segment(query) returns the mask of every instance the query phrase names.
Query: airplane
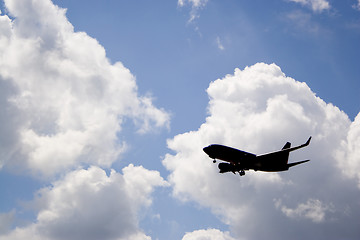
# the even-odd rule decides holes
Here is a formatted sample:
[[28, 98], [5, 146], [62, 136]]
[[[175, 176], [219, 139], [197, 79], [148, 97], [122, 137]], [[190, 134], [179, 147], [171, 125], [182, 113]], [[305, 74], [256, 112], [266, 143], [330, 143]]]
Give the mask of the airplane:
[[305, 160], [297, 162], [292, 163], [288, 163], [289, 153], [292, 151], [308, 146], [312, 137], [310, 136], [306, 143], [295, 147], [291, 147], [291, 143], [287, 142], [281, 150], [261, 155], [257, 155], [226, 146], [215, 144], [210, 145], [207, 147], [203, 148], [203, 150], [209, 157], [213, 159], [213, 163], [216, 163], [216, 159], [218, 159], [229, 163], [222, 162], [218, 164], [218, 168], [220, 169], [220, 173], [231, 172], [235, 173], [239, 172], [240, 176], [245, 175], [245, 170], [247, 171], [251, 169], [255, 171], [274, 172], [283, 171], [287, 171], [291, 167], [310, 161], [311, 160]]

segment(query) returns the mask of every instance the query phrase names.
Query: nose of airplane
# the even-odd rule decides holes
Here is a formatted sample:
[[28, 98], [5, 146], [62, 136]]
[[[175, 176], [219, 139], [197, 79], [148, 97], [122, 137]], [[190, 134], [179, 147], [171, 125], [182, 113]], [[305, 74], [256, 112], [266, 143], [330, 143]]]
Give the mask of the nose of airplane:
[[211, 150], [210, 152], [210, 146], [206, 146], [208, 147], [204, 147], [203, 150], [206, 154], [210, 155]]
[[213, 162], [215, 163], [216, 162], [215, 159], [216, 158], [214, 154], [214, 150], [212, 146], [211, 145], [206, 147], [205, 148], [204, 146], [203, 151], [211, 158], [215, 160]]
[[206, 154], [208, 150], [208, 147], [204, 147], [203, 150]]

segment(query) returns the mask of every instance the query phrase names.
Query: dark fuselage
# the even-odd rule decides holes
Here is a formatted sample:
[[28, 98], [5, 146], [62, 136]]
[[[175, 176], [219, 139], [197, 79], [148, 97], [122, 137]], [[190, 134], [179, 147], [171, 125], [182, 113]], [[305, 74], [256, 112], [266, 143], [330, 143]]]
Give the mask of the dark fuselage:
[[222, 160], [228, 162], [238, 169], [248, 170], [252, 169], [256, 171], [265, 171], [269, 172], [284, 171], [288, 170], [287, 162], [289, 153], [285, 151], [283, 154], [279, 154], [275, 156], [271, 155], [262, 155], [256, 156], [255, 154], [249, 153], [229, 147], [217, 144], [213, 144], [203, 149], [208, 154], [210, 158]]

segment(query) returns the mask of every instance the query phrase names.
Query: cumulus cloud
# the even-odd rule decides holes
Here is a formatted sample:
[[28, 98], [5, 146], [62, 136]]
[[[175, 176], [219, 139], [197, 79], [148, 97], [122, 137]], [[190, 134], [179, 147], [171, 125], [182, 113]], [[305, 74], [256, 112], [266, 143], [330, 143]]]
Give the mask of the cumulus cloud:
[[322, 11], [330, 9], [330, 5], [328, 1], [326, 0], [289, 0], [293, 2], [300, 3], [302, 5], [309, 7], [315, 12], [322, 12]]
[[4, 234], [6, 234], [10, 231], [11, 227], [12, 224], [15, 218], [15, 210], [13, 210], [7, 213], [0, 213], [0, 236]]
[[229, 234], [229, 232], [223, 232], [217, 229], [208, 229], [206, 230], [198, 230], [188, 233], [186, 233], [182, 239], [183, 240], [235, 240]]
[[360, 112], [352, 123], [351, 123], [346, 139], [343, 140], [341, 144], [341, 148], [338, 149], [337, 155], [337, 159], [339, 168], [341, 168], [343, 173], [350, 178], [355, 178], [358, 182], [358, 186], [360, 189]]
[[64, 170], [73, 169], [81, 164], [109, 167], [126, 148], [126, 144], [118, 140], [117, 136], [125, 119], [131, 119], [137, 124], [139, 133], [145, 133], [156, 127], [168, 126], [170, 117], [165, 111], [154, 106], [151, 98], [138, 95], [136, 80], [129, 70], [119, 62], [113, 64], [107, 59], [105, 50], [95, 39], [82, 32], [74, 32], [74, 28], [65, 16], [66, 11], [56, 6], [49, 0], [23, 1], [15, 0], [5, 1], [5, 6], [11, 16], [0, 15], [0, 78], [1, 90], [0, 103], [4, 113], [1, 117], [2, 125], [0, 126], [2, 155], [0, 166], [19, 167], [35, 174], [51, 176]]
[[84, 169], [74, 171], [69, 173], [62, 179], [55, 182], [49, 187], [44, 188], [38, 191], [37, 196], [32, 204], [33, 208], [38, 212], [36, 222], [24, 228], [18, 227], [11, 232], [0, 237], [0, 239], [112, 239], [151, 239], [138, 228], [138, 219], [137, 214], [141, 209], [150, 205], [151, 201], [150, 195], [155, 187], [160, 186], [165, 186], [166, 182], [162, 179], [157, 171], [151, 171], [147, 170], [142, 167], [136, 167], [130, 165], [123, 169], [123, 174], [118, 173], [113, 169], [108, 177], [105, 171], [98, 167], [93, 166], [86, 170]]
[[[209, 115], [199, 129], [178, 135], [168, 141], [168, 147], [176, 153], [164, 156], [163, 164], [170, 172], [168, 179], [172, 186], [174, 196], [184, 201], [193, 201], [208, 208], [224, 222], [229, 225], [233, 236], [258, 239], [271, 238], [283, 238], [302, 239], [308, 236], [317, 238], [338, 239], [344, 233], [350, 239], [360, 233], [354, 223], [359, 210], [357, 200], [359, 192], [354, 180], [358, 177], [356, 170], [347, 174], [342, 173], [350, 168], [338, 161], [344, 161], [349, 165], [358, 167], [359, 160], [354, 143], [359, 135], [356, 130], [358, 119], [352, 123], [346, 114], [330, 103], [325, 102], [313, 93], [306, 83], [297, 81], [285, 75], [277, 65], [259, 63], [241, 70], [236, 68], [234, 73], [212, 82], [207, 90], [210, 99], [208, 107]], [[312, 159], [308, 163], [292, 168], [288, 172], [278, 173], [247, 172], [244, 178], [231, 174], [219, 174], [217, 168], [201, 149], [212, 143], [224, 144], [257, 154], [265, 153], [281, 148], [287, 140], [295, 144], [303, 144], [310, 135], [314, 136], [310, 147], [291, 153], [289, 162], [307, 159]], [[347, 154], [343, 160], [339, 159], [340, 153]], [[297, 219], [301, 219], [303, 224], [299, 226]], [[321, 227], [306, 222], [321, 224]], [[274, 204], [274, 199], [282, 204]], [[347, 149], [353, 149], [353, 154]]]
[[188, 21], [188, 22], [192, 22], [193, 21], [197, 18], [199, 17], [198, 11], [202, 8], [205, 7], [208, 1], [209, 0], [178, 0], [178, 6], [183, 7], [187, 4], [190, 4], [191, 6], [190, 17]]

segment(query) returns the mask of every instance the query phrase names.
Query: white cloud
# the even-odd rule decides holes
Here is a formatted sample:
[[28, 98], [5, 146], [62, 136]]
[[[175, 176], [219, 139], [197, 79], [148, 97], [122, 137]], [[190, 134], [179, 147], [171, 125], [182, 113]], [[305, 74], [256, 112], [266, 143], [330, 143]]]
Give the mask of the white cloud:
[[[241, 70], [236, 69], [234, 74], [212, 82], [207, 90], [210, 100], [208, 108], [209, 115], [198, 130], [178, 135], [168, 141], [168, 146], [176, 154], [167, 154], [162, 162], [170, 172], [168, 179], [172, 186], [174, 196], [184, 201], [194, 201], [203, 206], [207, 207], [225, 223], [229, 225], [233, 236], [257, 239], [271, 238], [284, 239], [303, 239], [309, 236], [321, 236], [326, 231], [326, 238], [338, 239], [340, 232], [345, 232], [350, 239], [357, 235], [356, 217], [359, 213], [357, 199], [359, 191], [352, 178], [347, 178], [341, 173], [347, 166], [339, 166], [339, 152], [344, 151], [348, 154], [347, 148], [358, 149], [347, 145], [344, 141], [351, 135], [351, 139], [360, 136], [354, 131], [357, 120], [352, 124], [347, 115], [332, 104], [328, 104], [314, 94], [306, 84], [285, 76], [279, 67], [274, 64], [259, 63]], [[219, 175], [217, 167], [201, 149], [211, 143], [220, 143], [258, 154], [280, 149], [286, 141], [291, 141], [294, 145], [303, 143], [312, 134], [313, 140], [309, 147], [290, 154], [290, 162], [305, 159], [312, 159], [308, 163], [291, 168], [288, 172], [277, 173], [247, 172], [244, 178], [231, 173]], [[298, 226], [296, 221], [288, 221], [287, 215], [301, 217], [305, 221], [317, 221], [322, 227], [309, 224]], [[273, 199], [281, 199], [283, 206], [298, 206], [293, 209], [284, 207], [283, 215], [273, 204]], [[347, 157], [349, 164], [358, 166], [359, 158]], [[329, 206], [325, 202], [331, 202], [331, 212]], [[262, 226], [262, 231], [258, 231], [258, 226]], [[286, 233], [280, 229], [289, 229]], [[316, 206], [317, 200], [322, 204]], [[349, 208], [352, 213], [347, 215]], [[359, 155], [355, 151], [353, 156]]]
[[14, 20], [5, 15], [0, 16], [0, 84], [6, 88], [1, 90], [0, 102], [2, 109], [6, 109], [0, 128], [1, 136], [2, 156], [0, 166], [5, 165], [15, 168], [25, 168], [36, 174], [48, 176], [85, 164], [109, 167], [125, 149], [126, 144], [118, 141], [117, 135], [121, 130], [121, 126], [125, 118], [132, 119], [138, 126], [140, 134], [157, 127], [168, 126], [170, 116], [163, 110], [155, 107], [149, 97], [138, 96], [135, 78], [120, 62], [111, 64], [107, 58], [104, 48], [94, 39], [82, 32], [75, 32], [65, 15], [66, 11], [52, 4], [49, 0], [26, 1], [12, 0], [4, 3]]
[[338, 149], [337, 156], [338, 166], [346, 176], [357, 179], [358, 183], [358, 187], [360, 188], [360, 112], [352, 123], [348, 132], [347, 137], [341, 144], [341, 148]]
[[197, 18], [199, 17], [198, 11], [202, 8], [205, 7], [208, 1], [209, 0], [178, 0], [178, 6], [183, 7], [187, 4], [186, 3], [190, 4], [191, 6], [190, 17], [188, 21], [188, 22], [192, 22], [193, 21]]
[[186, 233], [182, 239], [183, 240], [233, 240], [235, 239], [230, 236], [229, 232], [221, 232], [220, 230], [216, 229], [208, 229], [204, 230], [198, 230], [188, 233]]
[[357, 4], [355, 4], [354, 3], [353, 8], [360, 11], [360, 0], [357, 0]]
[[330, 9], [331, 6], [327, 0], [290, 0], [290, 1], [302, 4], [302, 5], [310, 7], [314, 12], [322, 12], [322, 11]]
[[303, 32], [312, 34], [316, 35], [317, 34], [323, 34], [321, 35], [327, 34], [328, 31], [312, 19], [312, 15], [308, 13], [305, 13], [301, 11], [295, 11], [288, 13], [285, 17], [287, 22], [290, 23], [291, 28], [291, 32], [295, 33], [297, 32], [293, 30], [298, 30], [300, 31], [300, 35], [304, 33]]
[[10, 231], [11, 227], [12, 224], [15, 218], [15, 210], [13, 210], [7, 213], [1, 213], [0, 216], [0, 236], [6, 234]]
[[178, 0], [178, 5], [182, 7], [183, 6], [185, 5], [185, 2], [187, 2], [193, 6], [191, 7], [199, 8], [205, 6], [207, 4], [208, 0], [184, 0], [186, 1], [182, 0]]
[[327, 205], [321, 202], [320, 200], [316, 199], [310, 199], [305, 203], [300, 203], [296, 208], [292, 209], [282, 205], [280, 200], [275, 201], [275, 205], [276, 207], [281, 209], [281, 210], [287, 217], [297, 219], [309, 219], [315, 223], [319, 223], [325, 221], [325, 216], [327, 211], [332, 211], [332, 207], [331, 204]]
[[36, 222], [26, 227], [18, 227], [11, 232], [0, 237], [0, 239], [112, 239], [151, 239], [138, 228], [138, 212], [151, 204], [151, 193], [156, 186], [165, 186], [166, 182], [161, 178], [158, 172], [146, 170], [142, 167], [135, 167], [131, 165], [123, 169], [123, 174], [117, 173], [113, 169], [108, 177], [105, 171], [98, 167], [91, 167], [87, 170], [83, 169], [74, 171], [69, 173], [61, 180], [54, 182], [51, 187], [44, 188], [39, 191], [36, 198], [32, 204], [38, 213]]
[[225, 48], [222, 43], [219, 37], [217, 37], [216, 40], [216, 42], [218, 49], [223, 50], [225, 50]]

